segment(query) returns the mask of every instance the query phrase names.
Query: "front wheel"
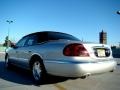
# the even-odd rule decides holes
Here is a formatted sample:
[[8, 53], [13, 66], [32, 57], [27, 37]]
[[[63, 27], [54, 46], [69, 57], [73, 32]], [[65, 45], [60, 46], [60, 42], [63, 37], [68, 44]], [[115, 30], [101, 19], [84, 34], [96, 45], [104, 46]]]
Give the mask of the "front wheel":
[[45, 74], [43, 67], [40, 62], [40, 60], [39, 62], [38, 60], [34, 62], [32, 66], [32, 73], [35, 83], [40, 84], [43, 82], [43, 78]]
[[9, 60], [9, 56], [7, 55], [5, 58], [5, 67], [8, 69], [10, 66]]

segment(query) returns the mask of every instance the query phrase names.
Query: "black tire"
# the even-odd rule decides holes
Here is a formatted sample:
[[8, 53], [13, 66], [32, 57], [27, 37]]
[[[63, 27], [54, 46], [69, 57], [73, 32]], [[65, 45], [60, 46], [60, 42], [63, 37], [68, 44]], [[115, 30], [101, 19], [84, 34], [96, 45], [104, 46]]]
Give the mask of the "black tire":
[[44, 80], [46, 72], [45, 74], [45, 72], [44, 65], [39, 61], [41, 60], [35, 60], [32, 64], [32, 74], [35, 84], [38, 84], [36, 85], [41, 84], [42, 84]]
[[84, 79], [88, 78], [86, 77], [88, 76], [82, 76], [79, 78]]
[[112, 72], [114, 72], [114, 70], [109, 71]]
[[5, 68], [9, 69], [11, 66], [9, 60], [9, 56], [7, 54], [5, 57]]

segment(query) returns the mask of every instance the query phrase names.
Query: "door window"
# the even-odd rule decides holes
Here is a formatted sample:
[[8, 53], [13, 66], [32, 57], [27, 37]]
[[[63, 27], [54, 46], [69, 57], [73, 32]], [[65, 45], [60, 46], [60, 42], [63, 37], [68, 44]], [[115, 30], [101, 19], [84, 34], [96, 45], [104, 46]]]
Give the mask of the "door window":
[[27, 41], [26, 41], [24, 46], [28, 46], [35, 45], [37, 40], [35, 39], [37, 38], [36, 35], [32, 35], [30, 36], [29, 37]]
[[19, 41], [18, 42], [16, 45], [18, 47], [23, 47], [24, 46], [26, 41], [27, 41], [28, 37], [25, 37], [23, 38]]

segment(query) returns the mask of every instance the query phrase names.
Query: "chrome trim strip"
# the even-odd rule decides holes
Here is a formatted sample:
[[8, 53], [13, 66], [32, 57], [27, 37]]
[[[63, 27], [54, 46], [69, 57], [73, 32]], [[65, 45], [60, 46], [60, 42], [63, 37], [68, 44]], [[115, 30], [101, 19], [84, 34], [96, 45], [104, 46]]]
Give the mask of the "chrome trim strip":
[[8, 59], [17, 60], [23, 60], [27, 61], [29, 59], [19, 58], [11, 57]]
[[52, 63], [65, 64], [81, 64], [85, 63], [89, 63], [91, 62], [87, 62], [75, 61], [71, 61], [67, 60], [69, 61], [65, 60], [46, 60], [43, 62], [48, 63]]
[[64, 60], [52, 60], [48, 59], [43, 61], [46, 63], [51, 63], [64, 64], [82, 64], [89, 63], [87, 64], [92, 63], [103, 63], [107, 62], [116, 61], [113, 59], [105, 60], [99, 61], [101, 60], [95, 61], [76, 61]]

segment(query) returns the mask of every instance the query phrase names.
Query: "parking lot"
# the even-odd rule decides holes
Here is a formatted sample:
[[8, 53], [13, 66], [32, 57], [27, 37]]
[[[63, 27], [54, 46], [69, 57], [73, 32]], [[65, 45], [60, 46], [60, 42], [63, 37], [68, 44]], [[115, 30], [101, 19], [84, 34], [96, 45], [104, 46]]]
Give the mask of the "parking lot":
[[[42, 85], [38, 86], [33, 83], [32, 78], [32, 77], [29, 72], [21, 70], [22, 69], [16, 68], [12, 68], [9, 70], [7, 70], [4, 66], [4, 54], [0, 54], [0, 90], [120, 90], [120, 65], [119, 63], [115, 71], [113, 72], [103, 73], [105, 74], [94, 75], [90, 76], [85, 79], [77, 78], [66, 78], [62, 77], [52, 76], [49, 75]], [[120, 59], [117, 59], [118, 62]]]

